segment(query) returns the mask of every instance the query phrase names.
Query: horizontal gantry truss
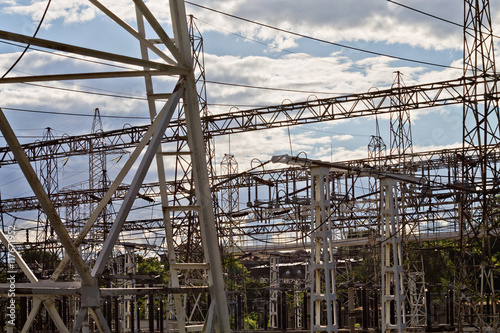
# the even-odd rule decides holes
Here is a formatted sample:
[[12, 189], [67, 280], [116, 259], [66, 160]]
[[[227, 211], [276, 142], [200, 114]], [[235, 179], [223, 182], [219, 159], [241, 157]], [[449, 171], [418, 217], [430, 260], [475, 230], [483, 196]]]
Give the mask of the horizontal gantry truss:
[[[320, 122], [378, 115], [386, 113], [395, 112], [391, 104], [391, 97], [396, 93], [394, 89], [388, 89], [358, 94], [348, 95], [332, 98], [308, 100], [310, 101], [233, 112], [203, 117], [202, 122], [206, 125], [204, 135], [208, 137], [289, 126]], [[45, 142], [30, 143], [22, 146], [30, 161], [53, 158], [88, 154], [91, 149], [90, 142], [97, 139], [105, 141], [103, 145], [108, 149], [122, 149], [136, 146], [144, 135], [150, 125], [124, 128], [96, 134], [90, 134], [78, 136], [70, 136]], [[475, 78], [461, 78], [454, 80], [398, 88], [398, 93], [407, 94], [408, 98], [406, 107], [410, 110], [459, 104], [463, 102], [462, 89], [473, 82]], [[185, 139], [185, 135], [180, 129], [185, 120], [180, 119], [171, 121], [162, 142], [173, 142]], [[16, 163], [8, 147], [1, 147], [0, 152], [0, 165]], [[50, 146], [51, 155], [44, 154], [46, 146]], [[491, 78], [492, 82], [497, 78]]]

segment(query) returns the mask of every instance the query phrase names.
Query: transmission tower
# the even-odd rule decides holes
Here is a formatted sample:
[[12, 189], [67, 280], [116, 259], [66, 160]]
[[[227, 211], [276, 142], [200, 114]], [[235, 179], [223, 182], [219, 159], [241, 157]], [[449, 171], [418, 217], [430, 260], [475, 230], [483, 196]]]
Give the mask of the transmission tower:
[[390, 118], [391, 123], [390, 130], [390, 154], [398, 158], [404, 158], [406, 154], [413, 152], [410, 113], [408, 107], [409, 97], [404, 91], [405, 85], [403, 81], [401, 72], [397, 71], [392, 87], [393, 93], [390, 98], [391, 102], [391, 106], [395, 112], [392, 112]]
[[[156, 159], [165, 227], [167, 255], [170, 266], [170, 287], [179, 288], [183, 285], [195, 285], [206, 284], [210, 285], [214, 283], [214, 274], [207, 270], [211, 256], [221, 264], [217, 249], [217, 257], [213, 257], [213, 247], [218, 248], [218, 243], [207, 244], [201, 240], [207, 237], [207, 233], [200, 221], [209, 211], [212, 218], [214, 205], [206, 206], [206, 204], [216, 202], [216, 198], [209, 192], [200, 192], [200, 181], [208, 182], [202, 186], [208, 186], [215, 176], [213, 143], [213, 139], [205, 139], [202, 133], [206, 133], [208, 124], [200, 122], [200, 133], [193, 133], [193, 124], [189, 125], [189, 118], [199, 119], [200, 114], [189, 116], [188, 112], [197, 112], [206, 117], [208, 113], [206, 99], [205, 72], [203, 62], [203, 42], [192, 16], [188, 25], [185, 19], [184, 4], [180, 1], [170, 1], [171, 11], [181, 11], [181, 17], [176, 17], [177, 25], [173, 26], [176, 43], [184, 43], [180, 49], [184, 57], [189, 56], [189, 63], [193, 70], [191, 96], [183, 96], [183, 103], [178, 106], [172, 117], [178, 121], [174, 132], [182, 138], [174, 143], [159, 146]], [[215, 308], [200, 309], [200, 295], [186, 294], [184, 302], [179, 294], [174, 294], [173, 299], [173, 306], [179, 332], [198, 329], [189, 322], [207, 318], [209, 330], [214, 324]], [[153, 78], [145, 76], [145, 80], [150, 116], [152, 120], [157, 116], [156, 101], [166, 95], [162, 92], [155, 92]], [[144, 19], [154, 28], [155, 22], [146, 6], [140, 2], [136, 2], [137, 8], [136, 12], [139, 33], [146, 38]], [[174, 178], [177, 184], [170, 196], [170, 203], [166, 185], [165, 162], [170, 156], [175, 161]], [[217, 313], [219, 320], [219, 328], [225, 331], [228, 319], [227, 306], [223, 308], [226, 304], [224, 295], [224, 302], [217, 304]], [[148, 49], [141, 42], [141, 55], [144, 60], [149, 60]], [[205, 201], [205, 212], [199, 208]], [[159, 37], [165, 42], [164, 36], [159, 32]], [[214, 224], [210, 233], [215, 232], [215, 219]], [[206, 176], [199, 172], [205, 168]], [[219, 276], [215, 281], [223, 283]], [[188, 309], [190, 303], [197, 305]], [[204, 161], [200, 164], [202, 155]], [[179, 276], [183, 277], [181, 282]], [[206, 187], [202, 190], [210, 189]], [[177, 227], [173, 228], [174, 223]]]
[[[146, 39], [144, 31], [136, 30], [97, 0], [89, 1], [147, 48], [141, 50], [142, 59], [83, 48], [55, 42], [46, 43], [42, 40], [8, 32], [6, 38], [15, 38], [20, 42], [36, 45], [44, 44], [51, 48], [134, 66], [141, 66], [144, 70], [130, 69], [113, 75], [93, 73], [93, 77], [144, 77], [147, 85], [150, 78], [159, 75], [177, 78], [177, 82], [169, 87], [164, 85], [160, 94], [147, 94], [152, 122], [134, 150], [85, 224], [76, 238], [70, 236], [58, 213], [30, 164], [29, 159], [20, 144], [4, 114], [0, 110], [0, 129], [15, 158], [39, 201], [65, 252], [65, 256], [50, 278], [53, 283], [57, 280], [70, 259], [79, 277], [80, 310], [74, 324], [74, 332], [85, 330], [89, 323], [89, 315], [100, 331], [111, 332], [101, 309], [101, 286], [97, 282], [103, 275], [121, 232], [153, 159], [158, 156], [158, 160], [170, 154], [177, 156], [184, 155], [190, 160], [192, 184], [183, 194], [193, 198], [174, 207], [170, 206], [166, 191], [162, 191], [162, 210], [169, 255], [179, 253], [188, 248], [182, 238], [173, 234], [170, 222], [171, 214], [177, 211], [191, 212], [199, 218], [191, 224], [197, 228], [201, 247], [200, 255], [201, 261], [191, 262], [169, 260], [170, 270], [173, 274], [180, 271], [202, 270], [207, 278], [206, 285], [201, 288], [208, 291], [208, 313], [203, 318], [203, 325], [189, 328], [195, 330], [217, 331], [221, 333], [230, 333], [229, 319], [211, 195], [206, 156], [196, 85], [195, 71], [183, 0], [169, 0], [172, 26], [172, 40], [142, 0], [134, 0], [137, 9], [156, 35], [155, 41], [160, 40], [167, 50], [162, 52], [150, 39]], [[141, 158], [133, 175], [131, 183], [98, 254], [91, 271], [82, 258], [78, 248], [116, 191], [139, 158]], [[182, 150], [162, 151], [160, 147], [167, 128], [173, 117], [180, 101], [183, 106], [183, 118], [177, 117], [182, 125], [186, 143]], [[42, 299], [38, 298], [30, 312], [29, 321], [33, 320], [42, 303], [51, 309], [51, 317], [60, 319], [53, 305], [54, 296]], [[164, 184], [165, 168], [158, 163], [159, 180]], [[161, 58], [160, 62], [149, 60], [147, 52], [153, 52]], [[184, 315], [179, 316], [182, 306], [178, 306], [177, 313], [182, 332]], [[63, 332], [68, 331], [59, 319], [58, 329]], [[33, 283], [28, 288], [36, 290], [40, 284]], [[26, 274], [30, 273], [29, 268], [22, 266]], [[126, 292], [138, 292], [126, 287]], [[163, 105], [159, 111], [154, 104]], [[60, 284], [62, 289], [67, 288], [67, 284]], [[174, 247], [174, 240], [180, 244]], [[81, 78], [88, 77], [84, 72]]]
[[[380, 193], [380, 181], [378, 177], [368, 177], [370, 198], [369, 209], [374, 212], [370, 218], [373, 220], [375, 225], [377, 226], [372, 235], [372, 247], [366, 254], [367, 262], [365, 288], [373, 288], [373, 286], [378, 285], [381, 280], [381, 256], [380, 247], [374, 245], [376, 237], [381, 234], [380, 211], [380, 200], [377, 200]], [[370, 165], [377, 169], [382, 169], [382, 157], [385, 156], [387, 147], [380, 133], [378, 118], [376, 116], [376, 134], [372, 136], [368, 146], [368, 158], [374, 162]], [[373, 326], [377, 325], [375, 318], [379, 318], [379, 308], [377, 298], [378, 293], [373, 291], [366, 294], [370, 304], [376, 304], [369, 307], [368, 313], [370, 313], [369, 317], [373, 319]], [[372, 102], [374, 110], [376, 104]]]
[[233, 248], [239, 244], [238, 239], [234, 238], [233, 228], [238, 228], [238, 217], [233, 216], [233, 212], [237, 212], [239, 208], [239, 190], [236, 185], [233, 177], [238, 174], [238, 164], [233, 154], [225, 154], [220, 163], [221, 175], [228, 177], [228, 181], [221, 185], [220, 198], [220, 207], [222, 211], [223, 220], [220, 222], [230, 227], [229, 228], [229, 235], [224, 239], [228, 239], [229, 243], [225, 245], [229, 248]]
[[[38, 210], [38, 215], [36, 233], [36, 241], [37, 247], [35, 247], [41, 251], [41, 260], [39, 269], [46, 274], [51, 272], [55, 268], [53, 259], [58, 257], [60, 253], [60, 247], [56, 242], [53, 228], [51, 227], [43, 210]], [[58, 179], [58, 164], [56, 158], [48, 158], [40, 161], [39, 166], [39, 176], [43, 187], [50, 198], [57, 194], [59, 190]], [[47, 127], [44, 132], [42, 140], [45, 141], [56, 139], [51, 128]], [[50, 147], [45, 147], [46, 151], [47, 156], [50, 156]]]
[[[95, 198], [89, 205], [89, 212], [93, 212], [97, 207], [99, 202], [111, 183], [107, 171], [107, 157], [110, 151], [106, 146], [106, 141], [102, 138], [103, 126], [99, 109], [97, 107], [94, 111], [94, 115], [90, 133], [96, 135], [95, 139], [91, 141], [89, 152], [89, 189], [93, 191]], [[108, 230], [112, 222], [114, 209], [111, 200], [101, 212], [98, 220], [94, 228], [92, 237], [97, 240], [106, 238]]]
[[[464, 154], [462, 192], [460, 203], [460, 260], [458, 300], [458, 330], [462, 332], [465, 323], [477, 325], [480, 332], [498, 327], [498, 315], [495, 302], [493, 302], [493, 312], [488, 314], [486, 309], [491, 299], [496, 300], [493, 277], [499, 268], [492, 265], [491, 241], [498, 239], [495, 220], [491, 215], [500, 186], [497, 164], [491, 157], [500, 144], [499, 131], [499, 111], [497, 95], [497, 84], [488, 82], [487, 78], [496, 74], [490, 4], [488, 0], [465, 0], [464, 5], [464, 63], [463, 67], [464, 75], [471, 75], [475, 79], [464, 86], [463, 125], [463, 142]], [[477, 95], [485, 96], [484, 102], [477, 102]], [[476, 163], [466, 163], [474, 156], [478, 158]], [[482, 213], [477, 215], [472, 212], [478, 210]], [[480, 254], [474, 253], [480, 248]]]

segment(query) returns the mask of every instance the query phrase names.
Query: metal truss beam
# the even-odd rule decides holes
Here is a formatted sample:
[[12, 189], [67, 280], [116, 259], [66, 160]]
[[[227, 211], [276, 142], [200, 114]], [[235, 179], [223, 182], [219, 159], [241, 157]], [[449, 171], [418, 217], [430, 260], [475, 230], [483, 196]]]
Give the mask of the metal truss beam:
[[115, 78], [120, 78], [143, 77], [148, 75], [155, 76], [160, 76], [171, 75], [170, 71], [158, 70], [147, 70], [143, 71], [122, 71], [106, 72], [84, 73], [63, 74], [57, 75], [22, 76], [17, 77], [7, 78], [0, 79], [0, 84], [21, 83], [53, 81], [76, 80], [98, 79]]
[[[317, 100], [240, 111], [203, 117], [201, 122], [210, 124], [203, 134], [208, 137], [281, 127], [312, 123], [378, 115], [398, 111], [391, 106], [391, 97], [396, 93], [395, 89], [390, 89]], [[88, 154], [90, 150], [88, 139], [98, 138], [106, 141], [105, 146], [109, 149], [121, 149], [135, 146], [146, 131], [149, 126], [139, 126], [104, 132], [99, 135], [86, 135], [66, 137], [47, 142], [28, 143], [22, 146], [30, 161], [58, 157], [63, 157]], [[436, 107], [459, 104], [463, 102], [462, 90], [464, 86], [469, 86], [475, 81], [473, 77], [467, 77], [454, 80], [398, 88], [398, 93], [403, 93], [407, 96], [406, 103], [407, 110]], [[180, 129], [185, 120], [179, 119], [171, 122], [163, 139], [163, 143], [185, 140], [185, 133], [181, 133]], [[0, 165], [16, 163], [8, 147], [1, 147], [0, 152]], [[46, 145], [54, 145], [53, 153], [49, 156], [43, 154], [40, 148]], [[487, 78], [493, 82], [497, 77]], [[480, 101], [485, 96], [477, 96]]]
[[[175, 65], [175, 61], [168, 57], [164, 52], [157, 48], [155, 44], [149, 40], [145, 38], [145, 36], [141, 34], [116, 15], [110, 10], [103, 5], [97, 0], [88, 0], [90, 2], [104, 13], [124, 29], [131, 35], [140, 41], [141, 45], [143, 45], [147, 47], [161, 58], [167, 62]], [[178, 55], [178, 50], [174, 47], [169, 49], [174, 55]]]
[[[463, 156], [464, 152], [463, 148], [454, 148], [414, 153], [407, 156], [412, 162], [403, 162], [399, 164], [393, 158], [385, 156], [380, 157], [383, 164], [393, 169], [406, 169], [411, 165], [417, 174], [432, 170], [449, 170], [459, 167], [463, 162], [475, 163], [478, 157], [471, 155], [473, 148], [469, 148], [470, 152], [465, 160]], [[308, 177], [306, 169], [292, 168], [281, 169], [259, 170], [244, 172], [228, 177], [224, 175], [218, 176], [212, 181], [216, 184], [211, 189], [216, 192], [230, 179], [234, 179], [233, 188], [246, 188], [259, 183], [278, 184], [284, 184], [294, 179], [298, 181], [305, 181]], [[102, 197], [101, 189], [85, 189], [81, 190], [62, 190], [50, 197], [55, 207], [62, 207], [73, 202], [86, 203], [95, 202], [97, 197]], [[1, 200], [3, 212], [10, 212], [34, 210], [40, 208], [38, 199], [34, 196]], [[142, 185], [138, 198], [154, 199], [160, 197], [159, 183], [148, 183]], [[371, 158], [339, 162], [347, 167], [361, 167], [374, 164], [375, 160]], [[118, 185], [111, 195], [111, 200], [122, 200], [129, 189], [129, 185]], [[166, 190], [168, 194], [172, 194], [179, 188], [185, 187], [186, 182], [166, 181]], [[491, 161], [500, 161], [500, 149], [490, 155]], [[450, 189], [458, 189], [452, 184], [448, 184]], [[188, 190], [185, 195], [191, 195]]]
[[151, 139], [145, 154], [139, 166], [135, 176], [124, 200], [124, 202], [121, 206], [115, 221], [104, 243], [103, 248], [100, 252], [92, 272], [93, 277], [101, 274], [104, 269], [108, 259], [122, 229], [124, 223], [126, 219], [143, 181], [161, 142], [162, 134], [170, 121], [176, 106], [185, 87], [177, 87], [177, 90], [169, 101], [165, 106], [166, 113], [163, 113], [163, 117], [160, 121], [160, 125]]
[[[474, 250], [471, 252], [466, 238], [461, 239], [459, 252], [460, 256], [459, 278], [456, 296], [467, 290], [468, 301], [460, 301], [457, 308], [458, 332], [463, 332], [468, 318], [470, 323], [477, 325], [479, 332], [497, 331], [500, 325], [500, 317], [497, 310], [497, 301], [493, 302], [493, 315], [489, 315], [485, 305], [489, 298], [496, 300], [498, 297], [491, 277], [499, 273], [493, 257], [493, 245], [498, 238], [498, 234], [492, 232], [496, 227], [497, 223], [494, 217], [500, 189], [498, 163], [490, 156], [496, 153], [496, 148], [500, 143], [500, 111], [498, 99], [498, 86], [497, 81], [492, 82], [485, 78], [496, 74], [492, 20], [489, 0], [465, 0], [464, 5], [464, 24], [463, 71], [464, 75], [472, 75], [478, 78], [469, 86], [464, 86], [463, 121], [463, 147], [473, 148], [472, 155], [478, 158], [477, 164], [462, 164], [462, 181], [464, 185], [475, 187], [474, 193], [463, 193], [460, 199], [460, 230], [473, 229], [478, 236]], [[477, 96], [485, 96], [484, 100], [476, 101]], [[481, 214], [472, 214], [477, 210]]]
[[[0, 108], [0, 129], [6, 141], [12, 149], [14, 155], [27, 181], [40, 202], [40, 204], [58, 238], [66, 252], [66, 254], [72, 262], [82, 281], [82, 288], [89, 289], [98, 289], [95, 281], [81, 257], [78, 251], [50, 200], [41, 183], [23, 151], [9, 123], [2, 110]], [[95, 319], [97, 324], [106, 332], [111, 332], [104, 321], [102, 319], [98, 310]], [[95, 302], [98, 302], [99, 297], [97, 292], [92, 304], [95, 308]]]
[[[151, 69], [166, 71], [173, 75], [186, 75], [190, 69], [151, 61], [146, 61], [142, 59], [126, 56], [76, 46], [38, 38], [27, 36], [6, 31], [0, 30], [0, 39], [2, 39], [51, 49], [85, 56], [94, 57], [100, 59], [123, 63], [124, 64], [139, 66]], [[4, 79], [0, 79], [0, 84]]]

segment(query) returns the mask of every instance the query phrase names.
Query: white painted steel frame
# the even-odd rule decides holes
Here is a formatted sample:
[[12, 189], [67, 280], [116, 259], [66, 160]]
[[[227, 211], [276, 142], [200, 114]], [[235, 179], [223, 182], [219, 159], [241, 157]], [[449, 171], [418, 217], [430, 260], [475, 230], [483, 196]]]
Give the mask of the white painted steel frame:
[[92, 271], [92, 276], [99, 276], [103, 271], [114, 247], [127, 217], [138, 193], [144, 179], [148, 171], [152, 161], [155, 156], [166, 128], [171, 119], [183, 91], [182, 83], [179, 82], [174, 93], [165, 106], [166, 113], [163, 113], [160, 119], [160, 125], [153, 135], [149, 143], [148, 147], [133, 179], [129, 189], [125, 197], [114, 222], [103, 245]]
[[[52, 227], [79, 275], [82, 281], [82, 290], [93, 289], [98, 286], [88, 270], [79, 253], [77, 248], [74, 244], [55, 209], [30, 163], [1, 108], [0, 110], [0, 130], [17, 161], [25, 177], [34, 193], [37, 197], [43, 210], [46, 215], [49, 222]], [[101, 328], [100, 318], [102, 314], [98, 308], [93, 314], [94, 318]], [[101, 332], [111, 332], [105, 323]], [[82, 292], [82, 300], [83, 298], [83, 290]]]
[[[380, 178], [380, 204], [381, 220], [380, 224], [382, 237], [381, 242], [381, 268], [382, 290], [382, 333], [388, 333], [394, 330], [400, 333], [406, 331], [405, 306], [405, 302], [401, 242], [401, 225], [399, 218], [397, 195], [397, 183], [396, 179]], [[394, 303], [394, 323], [391, 322], [391, 303]]]
[[37, 38], [0, 30], [0, 39], [8, 40], [32, 45], [70, 53], [93, 57], [100, 59], [123, 63], [124, 64], [134, 65], [156, 70], [161, 70], [168, 71], [170, 75], [185, 75], [190, 72], [189, 68], [181, 67], [150, 61], [145, 61], [141, 59], [132, 57], [115, 54], [77, 46], [62, 43], [43, 39]]
[[270, 263], [269, 294], [269, 328], [278, 328], [278, 322], [279, 318], [278, 313], [278, 293], [280, 285], [279, 274], [279, 257], [276, 255], [270, 255]]
[[[206, 161], [205, 147], [198, 102], [194, 73], [193, 71], [185, 77], [186, 83], [185, 95], [183, 97], [189, 149], [192, 153], [192, 171], [197, 202], [200, 206], [199, 217], [200, 228], [205, 259], [210, 266], [208, 277], [209, 287], [211, 291], [212, 300], [215, 304], [216, 323], [219, 333], [227, 333], [231, 332], [229, 320], [229, 314], [226, 297], [222, 266], [219, 250], [219, 245], [214, 215]], [[193, 62], [191, 53], [190, 40], [188, 31], [184, 1], [180, 0], [170, 0], [170, 10], [172, 17], [175, 42], [186, 64], [193, 69]]]
[[[165, 169], [164, 165], [162, 148], [160, 144], [157, 151], [156, 165], [160, 189], [160, 195], [162, 206], [162, 214], [165, 231], [166, 239], [168, 261], [170, 265], [170, 271], [169, 286], [179, 288], [180, 286], [178, 275], [172, 268], [176, 261], [174, 241], [174, 233], [169, 213], [167, 209], [169, 205], [167, 195]], [[177, 54], [176, 59], [181, 59], [179, 51], [173, 44], [171, 40], [154, 18], [142, 1], [135, 1], [136, 5], [136, 18], [139, 34], [146, 39], [146, 34], [144, 20], [145, 16], [151, 26], [155, 27], [155, 31], [162, 41], [170, 51]], [[184, 307], [182, 303], [182, 298], [180, 294], [173, 294], [174, 303], [174, 310], [177, 321], [177, 328], [179, 333], [185, 333], [185, 328], [186, 324]], [[156, 118], [156, 100], [153, 84], [153, 79], [149, 76], [144, 76], [147, 97], [149, 112], [151, 119]], [[146, 45], [140, 43], [141, 59], [149, 60], [148, 51]]]
[[[37, 311], [32, 311], [27, 319], [26, 323], [23, 324], [22, 333], [28, 332], [40, 306], [43, 303], [57, 328], [59, 332], [65, 333], [69, 333], [62, 319], [56, 309], [54, 303], [51, 299], [43, 299], [40, 297], [34, 297], [33, 308], [37, 308]], [[16, 262], [31, 283], [37, 283], [38, 279], [37, 278], [32, 271], [25, 262], [22, 257], [17, 251], [13, 245], [8, 239], [2, 230], [0, 228], [0, 239], [2, 243], [6, 248], [10, 254], [14, 256]]]
[[[182, 65], [169, 65], [75, 46], [12, 33], [0, 30], [0, 38], [82, 55], [94, 57], [143, 67], [146, 71], [138, 72], [100, 73], [82, 73], [63, 75], [47, 75], [36, 77], [12, 78], [0, 79], [0, 83], [27, 82], [50, 80], [143, 76], [147, 77], [158, 74], [171, 75], [180, 75], [185, 91], [178, 89], [171, 97], [166, 106], [169, 112], [161, 113], [161, 118], [156, 128], [143, 161], [109, 235], [98, 258], [91, 275], [79, 254], [77, 248], [94, 222], [113, 191], [110, 189], [81, 232], [77, 240], [73, 243], [43, 188], [2, 111], [0, 109], [0, 128], [8, 144], [32, 188], [66, 252], [66, 256], [50, 279], [54, 282], [71, 259], [82, 281], [82, 307], [74, 327], [74, 332], [78, 332], [82, 326], [88, 328], [86, 321], [89, 313], [93, 316], [100, 332], [110, 332], [99, 307], [100, 298], [99, 291], [94, 278], [102, 273], [132, 203], [148, 168], [157, 151], [163, 132], [182, 93], [184, 102], [189, 146], [193, 153], [193, 173], [197, 199], [200, 206], [200, 223], [206, 261], [210, 265], [209, 282], [212, 298], [210, 322], [216, 322], [218, 332], [230, 332], [229, 319], [216, 232], [204, 151], [203, 135], [197, 100], [196, 86], [192, 68], [192, 63], [184, 2], [180, 0], [170, 1], [171, 12], [175, 38], [175, 44], [164, 32], [142, 1], [134, 1], [172, 54]], [[159, 49], [142, 35], [129, 26], [96, 0], [89, 0], [95, 5], [151, 50], [158, 54]], [[34, 309], [29, 316], [30, 320], [35, 316], [41, 302], [36, 300]], [[161, 58], [170, 63], [176, 63], [164, 53]], [[209, 323], [207, 327], [211, 331], [216, 327]], [[143, 148], [134, 150], [137, 156]], [[172, 233], [167, 232], [167, 237], [171, 237]], [[121, 180], [112, 184], [119, 184]]]
[[[331, 216], [332, 213], [330, 207], [331, 200], [330, 196], [329, 167], [324, 167], [313, 166], [310, 168], [311, 178], [311, 279], [311, 332], [337, 332], [339, 328], [338, 323], [336, 277], [336, 264], [334, 256], [334, 250], [332, 246], [332, 230], [333, 226]], [[323, 308], [327, 309], [323, 313]]]
[[[159, 114], [148, 129], [136, 149], [132, 152], [117, 176], [100, 202], [83, 227], [76, 239], [74, 240], [75, 246], [79, 246], [83, 241], [100, 214], [104, 208], [111, 199], [114, 193], [120, 185], [125, 177], [129, 172], [136, 161], [144, 149], [150, 141], [152, 136], [155, 132], [160, 124], [160, 120], [164, 118], [163, 114], [169, 112], [165, 107]], [[70, 260], [68, 254], [65, 255], [57, 267], [50, 278], [51, 281], [56, 281]], [[41, 304], [35, 303], [32, 308], [28, 319], [27, 324], [31, 325], [39, 309], [40, 305]]]

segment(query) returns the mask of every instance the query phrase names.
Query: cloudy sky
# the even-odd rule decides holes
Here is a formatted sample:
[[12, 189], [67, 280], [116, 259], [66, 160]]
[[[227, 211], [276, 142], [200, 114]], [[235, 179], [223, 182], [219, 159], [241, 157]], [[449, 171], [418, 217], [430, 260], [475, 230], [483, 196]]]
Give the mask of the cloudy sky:
[[[185, 5], [188, 15], [193, 15], [204, 39], [205, 63], [209, 109], [212, 113], [297, 102], [391, 87], [397, 70], [401, 72], [406, 86], [462, 77], [463, 2], [456, 0], [399, 0], [316, 0], [310, 1], [288, 0], [193, 0]], [[46, 82], [41, 85], [7, 84], [0, 86], [0, 104], [22, 142], [31, 142], [41, 139], [44, 129], [50, 127], [55, 136], [90, 133], [93, 110], [98, 107], [103, 117], [104, 130], [120, 129], [126, 124], [145, 125], [147, 114], [143, 83], [141, 79]], [[230, 151], [240, 164], [240, 171], [248, 169], [253, 158], [265, 161], [278, 154], [306, 152], [308, 157], [334, 161], [366, 157], [368, 144], [376, 129], [375, 118], [358, 118], [352, 120], [315, 124], [240, 134], [215, 139], [217, 162]], [[52, 0], [37, 37], [132, 56], [139, 56], [138, 42], [85, 0]], [[461, 106], [425, 110], [412, 113], [413, 150], [426, 150], [461, 145]], [[7, 76], [114, 70], [108, 66], [63, 56], [37, 48], [29, 50]], [[0, 0], [0, 29], [32, 36], [47, 5], [47, 1]], [[8, 198], [31, 194], [21, 183], [17, 166], [2, 167], [0, 178], [1, 197]], [[65, 186], [83, 182], [88, 173], [82, 160], [72, 158], [63, 166], [59, 182]], [[0, 47], [0, 74], [6, 73], [24, 49], [19, 45], [1, 42]], [[136, 27], [133, 1], [114, 0], [101, 2], [134, 27]], [[153, 0], [146, 2], [167, 31], [171, 30], [167, 1]], [[389, 145], [389, 117], [378, 117], [382, 138]], [[492, 6], [493, 27], [500, 21], [500, 10]], [[116, 171], [123, 162], [116, 159], [109, 162]]]

